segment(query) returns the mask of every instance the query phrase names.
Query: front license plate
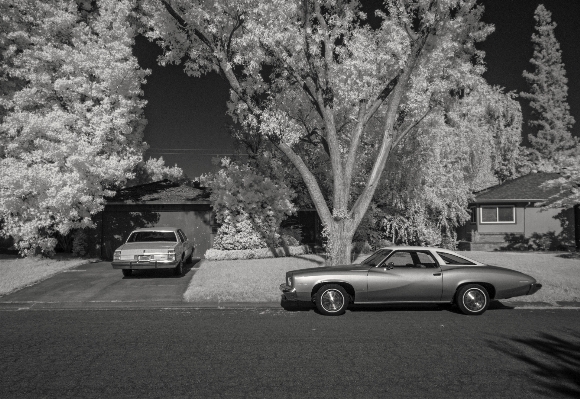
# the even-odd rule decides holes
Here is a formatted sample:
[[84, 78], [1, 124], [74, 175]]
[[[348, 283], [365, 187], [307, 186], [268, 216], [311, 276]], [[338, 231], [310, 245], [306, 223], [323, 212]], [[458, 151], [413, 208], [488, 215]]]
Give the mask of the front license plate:
[[149, 261], [150, 259], [150, 255], [135, 255], [135, 260], [140, 261]]

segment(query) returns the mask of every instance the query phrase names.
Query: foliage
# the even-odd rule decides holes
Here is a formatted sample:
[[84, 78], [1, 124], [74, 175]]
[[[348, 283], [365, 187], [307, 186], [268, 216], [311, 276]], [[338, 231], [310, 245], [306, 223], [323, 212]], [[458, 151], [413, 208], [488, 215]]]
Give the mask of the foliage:
[[114, 194], [111, 188], [128, 178], [134, 165], [140, 161], [144, 146], [142, 135], [144, 124], [141, 85], [148, 72], [140, 69], [132, 51], [134, 32], [130, 25], [134, 0], [69, 1], [49, 0], [24, 0], [16, 1], [0, 0], [1, 23], [0, 40], [1, 59], [0, 72], [0, 215], [6, 221], [2, 233], [14, 236], [21, 253], [29, 253], [39, 247], [45, 253], [51, 253], [56, 243], [55, 234], [67, 235], [70, 230], [92, 226], [91, 215], [102, 209], [104, 197]]
[[559, 152], [573, 150], [578, 144], [577, 140], [571, 135], [570, 130], [575, 122], [570, 113], [567, 97], [568, 88], [565, 69], [561, 57], [561, 52], [559, 43], [555, 37], [554, 30], [557, 24], [551, 21], [551, 14], [541, 3], [535, 11], [536, 31], [532, 36], [532, 42], [534, 46], [533, 57], [530, 61], [534, 68], [533, 72], [524, 71], [523, 75], [530, 87], [528, 92], [522, 92], [520, 96], [530, 101], [533, 119], [529, 121], [530, 126], [536, 129], [535, 135], [529, 135], [530, 142], [537, 157], [552, 160]]
[[213, 248], [207, 250], [204, 256], [205, 259], [210, 260], [219, 261], [217, 260], [258, 259], [291, 256], [297, 256], [310, 253], [307, 246], [288, 246], [290, 247], [265, 248], [234, 250], [221, 250]]
[[563, 167], [560, 169], [561, 177], [557, 179], [549, 181], [543, 184], [542, 187], [547, 188], [559, 188], [559, 192], [548, 199], [543, 205], [552, 208], [566, 208], [571, 207], [580, 203], [580, 155], [563, 157], [558, 158], [558, 164]]
[[386, 239], [397, 244], [405, 244], [454, 246], [456, 227], [468, 220], [467, 207], [473, 192], [493, 185], [515, 175], [521, 137], [521, 110], [512, 93], [504, 94], [502, 89], [489, 86], [482, 80], [472, 88], [466, 89], [459, 100], [443, 109], [428, 116], [415, 132], [408, 136], [404, 144], [393, 152], [383, 179], [375, 198], [375, 203], [369, 210], [358, 231], [359, 239], [368, 241], [375, 247], [378, 240]]
[[142, 161], [136, 164], [132, 172], [134, 177], [127, 181], [126, 186], [133, 186], [162, 180], [166, 179], [177, 182], [183, 181], [187, 179], [182, 169], [176, 165], [172, 167], [166, 166], [163, 157], [159, 157], [158, 159], [154, 158], [150, 158], [146, 161]]
[[[145, 34], [164, 48], [161, 63], [184, 63], [185, 71], [192, 76], [199, 76], [210, 71], [219, 71], [231, 87], [230, 111], [235, 120], [249, 132], [265, 138], [288, 158], [300, 175], [329, 237], [331, 265], [349, 262], [353, 236], [371, 202], [392, 149], [404, 144], [404, 138], [434, 110], [440, 108], [450, 100], [451, 93], [476, 81], [483, 71], [482, 53], [475, 48], [475, 43], [484, 39], [493, 29], [479, 21], [482, 11], [473, 0], [388, 0], [381, 4], [341, 0], [257, 0], [192, 2], [184, 0], [141, 0], [141, 9], [144, 24], [149, 27]], [[372, 166], [364, 178], [358, 173], [362, 151], [368, 151]], [[316, 169], [310, 169], [310, 162], [328, 173], [328, 191], [324, 188]]]
[[72, 253], [76, 256], [86, 256], [88, 247], [87, 239], [87, 235], [84, 229], [79, 229], [75, 231], [73, 241], [72, 249]]
[[248, 165], [239, 165], [225, 157], [222, 161], [222, 168], [217, 174], [202, 177], [204, 182], [212, 190], [210, 198], [216, 215], [217, 222], [221, 224], [214, 242], [214, 248], [221, 250], [246, 249], [253, 249], [279, 246], [279, 226], [283, 218], [294, 213], [295, 208], [291, 201], [293, 197], [291, 190], [282, 182], [276, 182], [259, 174]]

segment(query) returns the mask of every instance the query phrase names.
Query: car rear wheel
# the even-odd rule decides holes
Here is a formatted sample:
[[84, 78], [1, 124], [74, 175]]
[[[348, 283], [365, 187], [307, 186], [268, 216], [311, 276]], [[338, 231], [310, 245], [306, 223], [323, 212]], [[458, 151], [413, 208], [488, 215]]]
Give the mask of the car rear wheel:
[[456, 301], [459, 308], [465, 315], [481, 315], [487, 310], [490, 300], [487, 290], [483, 287], [477, 284], [469, 284], [460, 288], [457, 294]]
[[132, 270], [130, 269], [122, 269], [123, 276], [126, 276], [127, 277], [132, 275]]
[[321, 287], [316, 294], [315, 300], [317, 308], [321, 314], [331, 316], [336, 316], [344, 314], [349, 304], [350, 298], [344, 288], [336, 284], [328, 284]]
[[183, 260], [182, 258], [174, 269], [174, 274], [177, 276], [181, 276], [183, 273]]

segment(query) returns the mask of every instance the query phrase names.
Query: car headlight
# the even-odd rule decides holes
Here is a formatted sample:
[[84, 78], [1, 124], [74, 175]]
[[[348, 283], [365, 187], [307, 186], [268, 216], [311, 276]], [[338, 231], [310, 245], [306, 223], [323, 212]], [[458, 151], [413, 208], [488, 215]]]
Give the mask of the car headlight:
[[114, 260], [120, 260], [121, 258], [121, 252], [122, 251], [118, 250], [114, 252]]
[[168, 260], [175, 260], [175, 250], [173, 249], [169, 249], [168, 252], [167, 256]]

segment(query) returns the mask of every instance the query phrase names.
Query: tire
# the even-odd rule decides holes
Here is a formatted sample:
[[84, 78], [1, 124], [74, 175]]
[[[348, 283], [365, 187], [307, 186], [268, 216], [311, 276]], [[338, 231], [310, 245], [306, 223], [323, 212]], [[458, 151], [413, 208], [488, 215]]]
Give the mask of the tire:
[[127, 277], [132, 275], [132, 270], [130, 269], [122, 269], [122, 272], [123, 276]]
[[187, 257], [185, 262], [187, 263], [185, 264], [190, 264], [192, 263], [193, 251], [193, 249], [188, 257]]
[[315, 298], [316, 307], [321, 314], [329, 316], [338, 316], [344, 314], [350, 302], [350, 297], [342, 286], [335, 284], [328, 284], [322, 286], [318, 291]]
[[461, 312], [467, 315], [482, 315], [487, 309], [490, 302], [490, 298], [486, 289], [480, 285], [476, 284], [468, 284], [463, 286], [457, 291], [456, 302]]
[[174, 275], [179, 276], [181, 276], [183, 273], [183, 257], [179, 262], [174, 269]]

